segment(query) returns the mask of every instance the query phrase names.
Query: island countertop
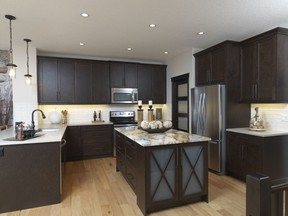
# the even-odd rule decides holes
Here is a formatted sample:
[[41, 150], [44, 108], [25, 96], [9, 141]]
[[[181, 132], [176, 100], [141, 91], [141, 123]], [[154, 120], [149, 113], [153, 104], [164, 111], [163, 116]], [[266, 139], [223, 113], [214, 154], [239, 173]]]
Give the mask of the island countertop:
[[288, 135], [288, 132], [286, 131], [277, 131], [273, 130], [257, 131], [252, 131], [248, 129], [250, 128], [228, 128], [230, 129], [226, 129], [226, 131], [231, 132], [244, 134], [249, 135], [261, 137], [267, 137], [280, 136], [284, 136]]
[[186, 143], [201, 142], [210, 141], [211, 139], [207, 137], [200, 136], [195, 134], [192, 134], [185, 132], [173, 129], [171, 129], [163, 133], [149, 133], [140, 129], [139, 129], [135, 126], [131, 126], [133, 127], [123, 127], [115, 128], [115, 130], [121, 133], [137, 143], [143, 147], [154, 146], [173, 144]]

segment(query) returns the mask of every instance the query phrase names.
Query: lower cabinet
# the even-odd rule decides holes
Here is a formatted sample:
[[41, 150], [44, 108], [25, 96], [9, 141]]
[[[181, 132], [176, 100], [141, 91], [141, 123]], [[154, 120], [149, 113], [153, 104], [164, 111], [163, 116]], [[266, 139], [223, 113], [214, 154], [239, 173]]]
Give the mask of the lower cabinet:
[[227, 170], [228, 174], [237, 178], [246, 181], [246, 174], [257, 173], [261, 173], [269, 176], [273, 179], [277, 179], [282, 178], [288, 176], [288, 159], [286, 155], [287, 149], [288, 136], [279, 136], [265, 137], [255, 136], [232, 132], [227, 132]]
[[60, 145], [59, 141], [54, 143], [39, 143], [31, 144], [0, 146], [1, 153], [3, 153], [0, 158], [0, 168], [1, 172], [0, 179], [0, 213], [13, 211], [59, 203], [61, 199], [60, 190], [61, 179], [60, 168]]
[[113, 125], [93, 125], [89, 126], [69, 126], [67, 132], [67, 160], [75, 160], [90, 159], [94, 158], [112, 156], [113, 154]]
[[137, 196], [137, 203], [144, 215], [151, 212], [156, 211], [203, 200], [208, 202], [208, 175], [207, 142], [203, 142], [168, 145], [162, 145], [150, 147], [143, 147], [118, 132], [116, 134], [116, 170], [121, 172], [124, 177], [134, 191]]

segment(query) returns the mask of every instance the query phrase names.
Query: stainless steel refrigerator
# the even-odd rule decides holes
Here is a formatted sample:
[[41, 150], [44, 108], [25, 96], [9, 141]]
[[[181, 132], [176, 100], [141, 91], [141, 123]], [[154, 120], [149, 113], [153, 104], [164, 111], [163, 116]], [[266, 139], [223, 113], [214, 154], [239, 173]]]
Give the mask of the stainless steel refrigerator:
[[197, 87], [191, 89], [192, 124], [192, 133], [212, 138], [208, 145], [208, 168], [220, 174], [225, 174], [226, 154], [226, 144], [225, 135], [226, 125], [225, 127], [226, 118], [225, 116], [226, 110], [225, 106], [226, 104], [225, 85], [211, 85], [207, 86]]

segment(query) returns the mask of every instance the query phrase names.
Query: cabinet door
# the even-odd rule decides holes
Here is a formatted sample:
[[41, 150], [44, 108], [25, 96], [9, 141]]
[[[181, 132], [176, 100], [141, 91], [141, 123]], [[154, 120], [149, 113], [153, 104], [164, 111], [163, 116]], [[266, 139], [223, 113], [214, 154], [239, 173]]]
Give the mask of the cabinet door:
[[181, 147], [179, 147], [180, 157], [181, 162], [180, 163], [181, 167], [180, 180], [180, 185], [179, 189], [180, 195], [180, 199], [196, 196], [203, 195], [207, 195], [208, 191], [208, 169], [207, 148], [207, 144], [205, 145], [202, 143], [195, 143], [192, 145], [184, 145]]
[[264, 101], [262, 102], [276, 100], [276, 36], [275, 36], [264, 39], [262, 39], [258, 44], [258, 62], [259, 60], [258, 66], [259, 64], [258, 73], [258, 78], [257, 83], [255, 89], [258, 101]]
[[153, 103], [158, 104], [165, 104], [166, 102], [166, 65], [154, 65], [154, 71], [152, 74], [152, 83], [151, 81], [152, 97]]
[[249, 43], [251, 44], [244, 45], [242, 48], [242, 66], [241, 77], [242, 75], [241, 84], [241, 100], [245, 102], [250, 102], [254, 100], [255, 94], [255, 86], [257, 78], [258, 65], [257, 54], [257, 44], [253, 43]]
[[153, 205], [159, 205], [159, 202], [163, 201], [167, 202], [176, 200], [178, 196], [177, 193], [177, 151], [177, 147], [173, 146], [168, 147], [154, 148], [149, 148], [148, 153], [148, 166], [147, 170], [149, 170], [148, 176], [149, 182], [148, 193], [147, 191], [148, 204], [146, 205], [153, 207]]
[[124, 83], [125, 69], [125, 64], [123, 63], [119, 63], [111, 62], [110, 65], [110, 84], [111, 88], [119, 88], [124, 87]]
[[248, 174], [260, 172], [262, 171], [262, 152], [260, 147], [261, 143], [261, 140], [256, 137], [247, 136], [247, 140], [245, 141], [243, 141], [244, 155], [244, 162], [243, 166], [244, 170], [244, 179], [247, 174]]
[[93, 103], [96, 104], [110, 104], [110, 82], [109, 67], [109, 63], [105, 62], [93, 62], [92, 70], [93, 72], [93, 80], [92, 84], [93, 94]]
[[152, 100], [152, 88], [151, 84], [152, 74], [154, 70], [154, 69], [152, 65], [148, 65], [140, 64], [138, 68], [138, 99], [143, 101], [141, 102], [147, 104], [148, 104], [148, 100]]
[[134, 64], [130, 63], [132, 64], [125, 63], [125, 72], [124, 83], [124, 87], [129, 88], [137, 88], [138, 84], [137, 86], [137, 64]]
[[71, 60], [59, 60], [58, 63], [58, 77], [59, 93], [59, 97], [58, 99], [60, 103], [66, 103], [70, 104], [74, 102], [74, 96], [75, 76], [75, 62]]
[[201, 85], [206, 84], [208, 83], [210, 79], [211, 69], [211, 57], [210, 53], [206, 53], [208, 54], [205, 54], [198, 56], [195, 58], [196, 64], [195, 68], [196, 72], [196, 77], [195, 75], [196, 81], [196, 85]]
[[211, 63], [211, 78], [210, 82], [216, 83], [220, 83], [225, 81], [225, 77], [226, 65], [225, 63], [227, 58], [226, 56], [225, 47], [221, 47], [223, 48], [216, 49], [216, 50], [212, 52]]
[[243, 176], [243, 147], [239, 139], [239, 137], [238, 135], [234, 133], [228, 132], [227, 147], [227, 171], [238, 177]]
[[67, 129], [67, 160], [76, 160], [83, 159], [82, 147], [81, 140], [81, 127], [77, 126], [69, 126]]
[[92, 102], [92, 63], [83, 61], [78, 61], [76, 62], [75, 79], [75, 103], [82, 104], [91, 104]]
[[54, 59], [45, 59], [39, 58], [38, 61], [38, 100], [40, 104], [51, 103], [58, 103], [58, 87], [57, 82], [58, 74], [57, 76], [58, 61]]

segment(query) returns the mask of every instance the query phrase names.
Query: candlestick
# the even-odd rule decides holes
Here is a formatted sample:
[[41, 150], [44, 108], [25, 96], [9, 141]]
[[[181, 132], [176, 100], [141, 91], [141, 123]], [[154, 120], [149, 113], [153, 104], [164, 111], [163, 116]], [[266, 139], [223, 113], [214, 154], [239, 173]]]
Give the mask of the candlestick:
[[149, 100], [148, 103], [150, 111], [151, 110], [153, 106], [153, 104], [152, 100]]
[[138, 106], [139, 110], [142, 110], [142, 100], [138, 100]]

